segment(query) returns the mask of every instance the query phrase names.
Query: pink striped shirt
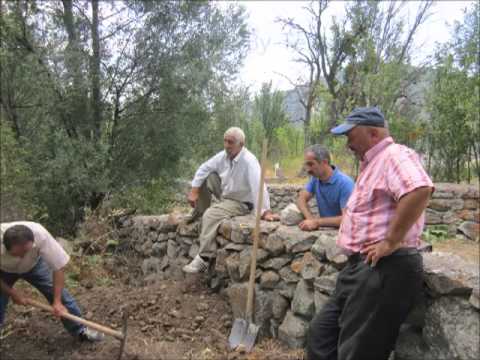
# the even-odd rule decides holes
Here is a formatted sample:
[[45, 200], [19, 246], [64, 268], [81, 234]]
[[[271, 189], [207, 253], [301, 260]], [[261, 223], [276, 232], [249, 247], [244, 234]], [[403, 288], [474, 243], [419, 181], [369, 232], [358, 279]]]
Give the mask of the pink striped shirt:
[[[394, 143], [392, 138], [388, 137], [367, 151], [360, 167], [360, 172], [354, 190], [347, 203], [337, 239], [337, 244], [348, 253], [358, 252], [368, 245], [381, 241], [386, 238], [389, 226], [394, 216], [397, 204], [401, 197], [420, 187], [433, 187], [433, 183], [424, 169], [416, 152], [405, 146]], [[424, 224], [425, 213], [423, 213], [407, 233], [403, 242], [406, 247], [418, 247]]]

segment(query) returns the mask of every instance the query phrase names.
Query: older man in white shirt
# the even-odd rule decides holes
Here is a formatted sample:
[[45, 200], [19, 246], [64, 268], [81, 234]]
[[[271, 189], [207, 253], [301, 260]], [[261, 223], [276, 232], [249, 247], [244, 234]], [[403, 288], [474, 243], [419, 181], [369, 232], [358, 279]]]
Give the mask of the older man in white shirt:
[[[37, 223], [25, 221], [0, 223], [0, 329], [2, 326], [9, 298], [19, 305], [27, 305], [26, 299], [22, 293], [13, 287], [18, 280], [22, 279], [28, 282], [43, 294], [52, 305], [55, 315], [59, 316], [63, 313], [67, 312], [80, 317], [81, 313], [74, 299], [64, 287], [64, 269], [70, 258], [61, 246], [43, 226]], [[99, 341], [104, 337], [97, 332], [82, 325], [62, 318], [65, 329], [72, 335], [82, 341]]]
[[[217, 248], [215, 239], [219, 225], [224, 219], [236, 216], [246, 215], [257, 207], [261, 168], [258, 161], [254, 155], [244, 147], [245, 141], [244, 131], [237, 127], [231, 127], [224, 133], [224, 150], [214, 156], [200, 166], [196, 173], [192, 182], [192, 188], [188, 196], [188, 200], [191, 206], [195, 208], [190, 220], [194, 220], [197, 216], [202, 215], [202, 228], [200, 236], [200, 247], [197, 255], [190, 264], [186, 265], [183, 270], [188, 273], [195, 273], [207, 270], [208, 260], [215, 257]], [[277, 220], [278, 216], [270, 212], [270, 203], [268, 191], [265, 185], [263, 194], [262, 219], [269, 221]], [[219, 201], [211, 206], [211, 199], [212, 193]]]

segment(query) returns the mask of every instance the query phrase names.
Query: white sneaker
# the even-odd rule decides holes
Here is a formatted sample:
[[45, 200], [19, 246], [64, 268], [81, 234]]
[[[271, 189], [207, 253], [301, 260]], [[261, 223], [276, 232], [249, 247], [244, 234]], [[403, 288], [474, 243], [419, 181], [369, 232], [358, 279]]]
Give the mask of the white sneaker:
[[84, 327], [81, 331], [78, 336], [79, 340], [83, 342], [98, 342], [103, 340], [105, 336], [101, 333], [87, 327]]
[[202, 272], [206, 270], [207, 270], [208, 264], [208, 263], [203, 260], [198, 254], [192, 261], [192, 262], [183, 267], [183, 271], [187, 273], [195, 273]]

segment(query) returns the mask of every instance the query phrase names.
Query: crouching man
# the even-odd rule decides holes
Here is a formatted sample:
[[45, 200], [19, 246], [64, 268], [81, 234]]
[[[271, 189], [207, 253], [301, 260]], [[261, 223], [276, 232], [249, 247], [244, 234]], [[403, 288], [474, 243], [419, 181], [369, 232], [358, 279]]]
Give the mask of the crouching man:
[[[81, 313], [74, 299], [64, 288], [64, 268], [70, 259], [67, 253], [44, 227], [37, 222], [21, 222], [1, 223], [0, 254], [0, 329], [3, 324], [7, 305], [10, 297], [17, 305], [28, 305], [25, 296], [13, 287], [17, 280], [22, 279], [28, 282], [43, 294], [54, 309], [54, 314], [59, 317], [61, 313], [67, 312], [80, 317]], [[62, 322], [66, 330], [81, 341], [101, 341], [103, 336], [95, 331], [77, 323], [62, 318]]]
[[[260, 183], [260, 164], [254, 155], [244, 147], [245, 143], [245, 134], [239, 127], [232, 127], [224, 133], [224, 150], [214, 156], [200, 166], [196, 173], [192, 182], [192, 188], [187, 198], [194, 210], [189, 221], [193, 221], [200, 216], [202, 217], [199, 252], [192, 262], [184, 267], [183, 271], [189, 273], [197, 273], [207, 269], [208, 261], [216, 256], [217, 245], [215, 239], [218, 228], [223, 220], [236, 216], [246, 215], [257, 208], [258, 194]], [[269, 221], [277, 220], [278, 216], [271, 212], [268, 192], [265, 185], [263, 194], [262, 219]], [[216, 197], [219, 201], [211, 206], [212, 195]]]

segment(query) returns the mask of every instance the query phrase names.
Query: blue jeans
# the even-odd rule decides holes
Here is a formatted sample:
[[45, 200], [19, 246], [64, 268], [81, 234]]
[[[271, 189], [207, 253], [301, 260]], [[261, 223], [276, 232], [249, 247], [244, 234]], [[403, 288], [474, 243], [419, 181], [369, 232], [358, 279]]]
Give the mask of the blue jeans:
[[[29, 272], [20, 274], [0, 271], [0, 277], [3, 282], [11, 288], [17, 280], [22, 279], [28, 282], [42, 293], [51, 305], [53, 302], [53, 289], [52, 274], [51, 270], [41, 257], [37, 263]], [[81, 312], [76, 303], [73, 297], [69, 294], [67, 290], [63, 289], [61, 300], [69, 313], [81, 317]], [[83, 330], [84, 326], [80, 324], [62, 318], [62, 323], [67, 331], [74, 336], [76, 336]], [[7, 294], [0, 292], [0, 327], [3, 325], [5, 313], [9, 298]]]

